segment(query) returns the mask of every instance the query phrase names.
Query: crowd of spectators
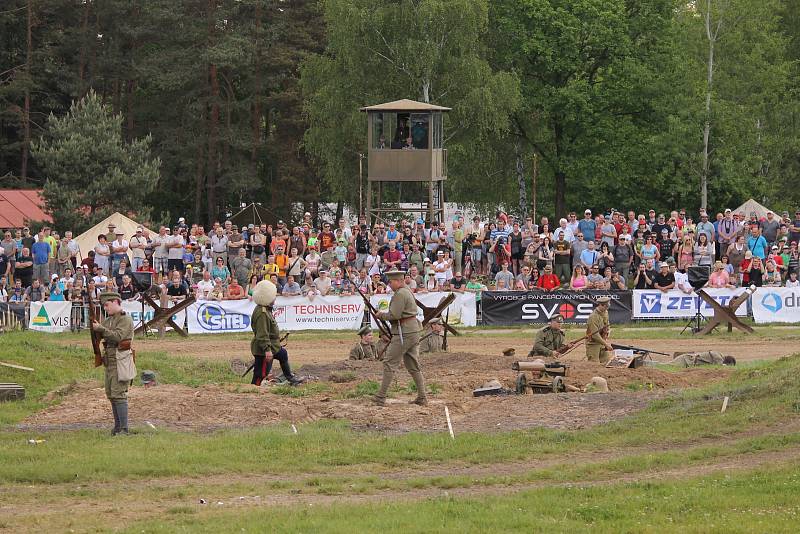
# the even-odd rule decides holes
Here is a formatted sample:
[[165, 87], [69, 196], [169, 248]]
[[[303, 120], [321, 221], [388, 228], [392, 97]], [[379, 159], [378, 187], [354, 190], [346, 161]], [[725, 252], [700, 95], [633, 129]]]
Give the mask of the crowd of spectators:
[[574, 212], [552, 225], [547, 217], [517, 219], [500, 211], [493, 220], [455, 218], [445, 223], [420, 219], [379, 220], [370, 226], [363, 216], [354, 225], [343, 219], [314, 225], [308, 212], [292, 227], [284, 223], [237, 226], [230, 221], [215, 222], [208, 231], [202, 225], [188, 224], [182, 217], [173, 228], [162, 226], [156, 234], [138, 228], [134, 235], [125, 235], [112, 224], [89, 251], [80, 250], [70, 230], [61, 235], [46, 226], [33, 236], [28, 228], [5, 230], [0, 247], [0, 302], [20, 302], [66, 300], [81, 303], [105, 290], [117, 290], [126, 301], [138, 298], [142, 288], [133, 273], [151, 273], [152, 281], [167, 296], [175, 301], [193, 293], [198, 300], [236, 300], [248, 298], [258, 280], [271, 279], [284, 297], [391, 293], [384, 273], [395, 268], [406, 272], [406, 285], [414, 292], [454, 291], [475, 293], [478, 300], [482, 290], [513, 291], [652, 289], [691, 291], [686, 270], [694, 265], [709, 268], [709, 287], [733, 287], [742, 285], [798, 287], [800, 209], [792, 219], [786, 211], [780, 216], [769, 211], [764, 218], [726, 210], [713, 217], [701, 211], [696, 221], [683, 210], [661, 215], [650, 209], [647, 215], [613, 210], [596, 215], [587, 209], [580, 220]]

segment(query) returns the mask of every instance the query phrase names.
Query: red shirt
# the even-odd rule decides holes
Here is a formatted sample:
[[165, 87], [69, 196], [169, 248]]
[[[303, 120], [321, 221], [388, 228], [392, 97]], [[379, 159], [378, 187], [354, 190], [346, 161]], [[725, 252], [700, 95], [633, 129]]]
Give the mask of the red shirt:
[[560, 287], [561, 283], [557, 275], [551, 274], [543, 274], [538, 280], [536, 286], [547, 290], [551, 290]]

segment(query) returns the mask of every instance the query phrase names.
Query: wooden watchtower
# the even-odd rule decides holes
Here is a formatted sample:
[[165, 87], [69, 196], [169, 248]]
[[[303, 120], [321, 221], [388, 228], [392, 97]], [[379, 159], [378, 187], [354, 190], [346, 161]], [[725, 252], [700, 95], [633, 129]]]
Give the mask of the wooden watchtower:
[[447, 152], [443, 145], [443, 113], [448, 112], [450, 108], [405, 99], [362, 108], [368, 117], [368, 175], [366, 201], [366, 214], [370, 222], [388, 212], [398, 211], [383, 206], [383, 183], [388, 182], [424, 182], [428, 184], [428, 200], [413, 208], [401, 208], [406, 212], [419, 212], [421, 216], [427, 213], [428, 221], [444, 220], [444, 182], [447, 177]]

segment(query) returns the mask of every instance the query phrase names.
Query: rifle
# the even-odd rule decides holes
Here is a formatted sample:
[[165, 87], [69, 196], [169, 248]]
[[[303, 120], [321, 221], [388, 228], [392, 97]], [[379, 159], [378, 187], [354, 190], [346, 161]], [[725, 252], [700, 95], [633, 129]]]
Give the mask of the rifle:
[[[378, 316], [378, 312], [371, 303], [366, 295], [356, 288], [356, 293], [360, 295], [371, 318], [375, 320], [382, 337], [386, 337], [388, 341], [392, 336], [389, 324]], [[345, 279], [352, 283], [352, 282], [345, 268], [342, 272]]]
[[611, 343], [612, 348], [622, 350], [630, 350], [635, 353], [644, 354], [656, 354], [666, 356], [673, 356], [669, 354], [642, 348], [631, 346], [617, 344]]
[[94, 366], [97, 367], [103, 365], [102, 353], [100, 347], [102, 337], [100, 333], [95, 331], [92, 326], [95, 321], [100, 322], [99, 311], [95, 308], [91, 292], [87, 290], [87, 302], [89, 309], [89, 323], [90, 321], [89, 330], [90, 330], [92, 346], [94, 355]]
[[602, 328], [592, 332], [588, 333], [581, 337], [567, 344], [559, 350], [557, 351], [560, 356], [562, 356], [568, 353], [578, 346], [582, 342], [590, 338], [594, 335], [601, 332]]

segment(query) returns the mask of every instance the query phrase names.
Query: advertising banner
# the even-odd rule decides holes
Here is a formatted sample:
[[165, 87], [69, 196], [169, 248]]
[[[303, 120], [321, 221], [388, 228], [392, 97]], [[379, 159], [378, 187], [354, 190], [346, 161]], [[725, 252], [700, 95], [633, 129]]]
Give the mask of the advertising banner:
[[[313, 300], [303, 297], [278, 297], [273, 308], [273, 314], [281, 330], [291, 331], [296, 330], [357, 330], [363, 321], [364, 303], [359, 296], [339, 297], [326, 297], [316, 296]], [[250, 317], [256, 305], [247, 299], [237, 301], [202, 301], [192, 304], [187, 310], [188, 331], [194, 333], [250, 332]]]
[[776, 287], [763, 287], [757, 289], [755, 293], [751, 297], [752, 310], [754, 319], [756, 323], [770, 323], [774, 322], [791, 323], [796, 323], [800, 322], [800, 289], [796, 288]]
[[52, 333], [64, 332], [70, 330], [70, 319], [72, 303], [68, 301], [50, 301], [46, 302], [31, 302], [30, 307], [29, 329], [34, 330]]
[[[694, 292], [687, 294], [679, 290], [672, 289], [666, 292], [655, 290], [633, 290], [633, 318], [638, 319], [668, 319], [691, 318], [696, 314], [698, 302], [700, 306], [700, 313], [706, 316], [713, 316], [713, 308], [697, 296]], [[744, 292], [747, 288], [705, 288], [704, 291], [722, 305], [726, 305], [737, 296]], [[744, 304], [737, 309], [736, 316], [747, 316], [747, 306]]]
[[[122, 309], [132, 318], [134, 325], [134, 329], [138, 328], [143, 322], [147, 322], [153, 319], [154, 315], [154, 309], [145, 303], [143, 312], [142, 303], [139, 301], [128, 300], [130, 301], [122, 301]], [[185, 310], [173, 315], [172, 319], [178, 326], [184, 326], [186, 319], [186, 312]], [[173, 303], [168, 303], [169, 307], [173, 307]]]
[[[466, 292], [464, 293], [454, 293], [456, 298], [441, 315], [448, 320], [450, 325], [457, 326], [476, 326], [477, 322], [477, 315], [475, 298], [475, 294]], [[424, 305], [430, 307], [435, 307], [449, 294], [446, 292], [432, 292], [430, 293], [420, 293], [414, 295], [417, 300]], [[383, 295], [374, 295], [370, 297], [371, 304], [379, 311], [387, 311], [391, 295], [381, 294]], [[423, 313], [419, 307], [417, 317], [421, 322], [423, 319]], [[373, 320], [372, 324], [373, 328], [377, 327]]]
[[585, 324], [594, 307], [594, 299], [600, 296], [610, 296], [609, 320], [613, 324], [626, 323], [631, 321], [631, 291], [621, 291], [585, 290], [587, 291], [560, 290], [555, 292], [532, 291], [482, 291], [482, 325], [503, 326], [521, 324], [545, 324], [555, 314], [560, 313], [568, 324]]

